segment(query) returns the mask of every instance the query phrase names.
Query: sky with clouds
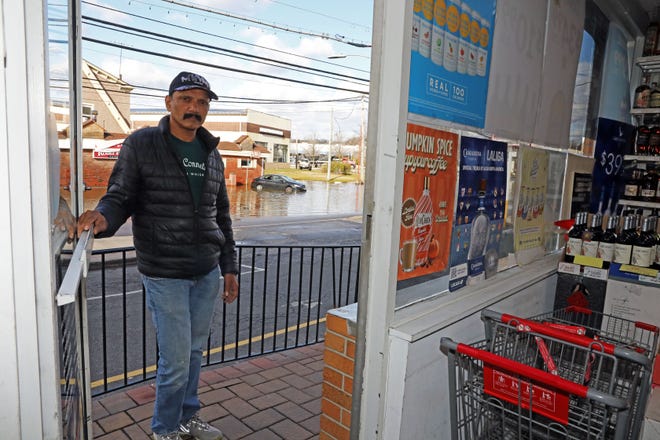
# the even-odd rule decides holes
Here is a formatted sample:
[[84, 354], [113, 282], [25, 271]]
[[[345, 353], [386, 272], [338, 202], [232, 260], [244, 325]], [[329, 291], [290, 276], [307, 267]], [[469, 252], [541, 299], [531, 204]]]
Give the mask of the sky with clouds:
[[[335, 136], [351, 137], [359, 134], [363, 106], [361, 96], [367, 101], [370, 48], [362, 46], [371, 44], [373, 0], [335, 0], [322, 2], [302, 0], [119, 0], [81, 0], [82, 32], [82, 56], [89, 62], [123, 79], [135, 88], [131, 98], [131, 108], [164, 108], [164, 95], [171, 79], [182, 69], [204, 75], [221, 99], [211, 107], [217, 109], [253, 109], [292, 119], [292, 138], [329, 138], [331, 113], [334, 117]], [[66, 1], [53, 0], [48, 9], [51, 84], [62, 86], [67, 74]], [[339, 59], [327, 58], [338, 55], [347, 55]]]

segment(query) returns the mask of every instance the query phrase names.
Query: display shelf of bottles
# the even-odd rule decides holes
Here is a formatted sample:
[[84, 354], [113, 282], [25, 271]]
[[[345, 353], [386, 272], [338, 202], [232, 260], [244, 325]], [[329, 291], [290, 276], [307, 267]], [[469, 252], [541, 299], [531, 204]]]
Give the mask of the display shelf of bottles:
[[647, 201], [635, 200], [624, 198], [619, 199], [619, 203], [625, 206], [633, 206], [652, 209], [660, 209], [660, 202], [651, 202]]
[[641, 57], [637, 58], [636, 63], [644, 72], [650, 71], [656, 71], [660, 70], [660, 54], [655, 56], [649, 56]]
[[655, 107], [651, 108], [633, 108], [630, 110], [630, 114], [637, 115], [660, 114], [660, 107]]
[[660, 156], [642, 155], [624, 155], [624, 161], [628, 161], [649, 162], [660, 162]]

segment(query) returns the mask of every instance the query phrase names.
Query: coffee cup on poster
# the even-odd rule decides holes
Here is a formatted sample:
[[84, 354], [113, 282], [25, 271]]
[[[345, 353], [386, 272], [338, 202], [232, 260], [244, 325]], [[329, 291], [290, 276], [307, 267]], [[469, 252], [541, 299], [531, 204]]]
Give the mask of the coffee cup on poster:
[[403, 272], [410, 272], [415, 268], [416, 254], [417, 243], [415, 239], [404, 241], [402, 247], [399, 252], [399, 261], [402, 267]]

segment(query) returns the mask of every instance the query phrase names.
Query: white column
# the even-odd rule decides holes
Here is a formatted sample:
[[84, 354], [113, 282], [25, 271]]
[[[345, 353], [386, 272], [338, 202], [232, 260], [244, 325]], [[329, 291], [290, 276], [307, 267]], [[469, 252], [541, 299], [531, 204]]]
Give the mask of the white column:
[[4, 285], [0, 292], [0, 369], [2, 376], [0, 383], [0, 423], [3, 438], [60, 439], [58, 352], [56, 334], [53, 272], [54, 266], [50, 243], [50, 212], [47, 143], [47, 95], [45, 11], [47, 6], [44, 0], [25, 0], [21, 2], [0, 1], [1, 24], [0, 43], [5, 56], [0, 85], [0, 262], [0, 277]]
[[[368, 180], [365, 186], [363, 232], [358, 318], [358, 333], [356, 343], [356, 376], [351, 436], [362, 440], [386, 438], [384, 417], [388, 394], [385, 388], [389, 353], [388, 333], [394, 314], [397, 267], [396, 255], [398, 247], [404, 160], [410, 56], [410, 37], [412, 26], [412, 1], [375, 0], [374, 5], [374, 18], [369, 115], [368, 124], [367, 172]], [[354, 405], [359, 398], [359, 409]]]

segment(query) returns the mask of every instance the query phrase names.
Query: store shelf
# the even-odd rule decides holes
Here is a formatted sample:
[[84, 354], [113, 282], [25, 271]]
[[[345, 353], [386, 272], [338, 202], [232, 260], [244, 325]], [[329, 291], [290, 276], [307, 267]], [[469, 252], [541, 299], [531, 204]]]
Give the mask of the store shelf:
[[654, 56], [640, 57], [636, 60], [636, 64], [645, 72], [650, 71], [655, 71], [660, 70], [660, 55], [658, 56]]
[[630, 114], [637, 115], [660, 114], [660, 108], [633, 108], [630, 110]]
[[619, 204], [626, 206], [633, 206], [652, 209], [660, 209], [660, 202], [650, 202], [634, 200], [624, 199], [626, 198], [622, 198], [619, 200]]
[[650, 162], [660, 162], [660, 156], [635, 155], [624, 155], [624, 161]]

